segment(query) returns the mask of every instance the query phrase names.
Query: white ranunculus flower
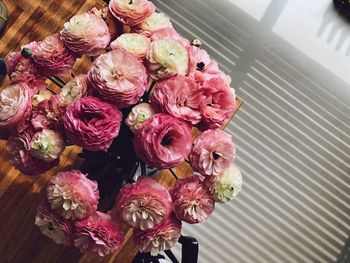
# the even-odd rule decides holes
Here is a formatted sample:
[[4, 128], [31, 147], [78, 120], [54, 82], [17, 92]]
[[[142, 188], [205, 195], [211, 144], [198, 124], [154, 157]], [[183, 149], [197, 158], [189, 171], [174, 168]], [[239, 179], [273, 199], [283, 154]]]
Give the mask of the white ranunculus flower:
[[155, 110], [150, 104], [146, 103], [141, 103], [132, 108], [132, 110], [129, 114], [125, 121], [127, 126], [129, 127], [132, 132], [136, 132], [140, 127], [141, 129], [142, 124], [146, 121], [151, 117], [156, 114]]
[[141, 59], [145, 58], [148, 49], [150, 45], [150, 39], [145, 36], [141, 34], [133, 33], [125, 33], [120, 36], [114, 41], [110, 44], [111, 49], [121, 48]]
[[69, 81], [62, 89], [59, 95], [59, 100], [62, 106], [67, 106], [74, 102], [75, 101], [87, 95], [88, 92], [87, 77], [86, 75], [79, 75]]
[[162, 13], [154, 12], [151, 16], [146, 19], [140, 24], [135, 27], [135, 31], [143, 34], [149, 36], [154, 32], [160, 29], [167, 28], [172, 28], [173, 26], [170, 19], [166, 14]]

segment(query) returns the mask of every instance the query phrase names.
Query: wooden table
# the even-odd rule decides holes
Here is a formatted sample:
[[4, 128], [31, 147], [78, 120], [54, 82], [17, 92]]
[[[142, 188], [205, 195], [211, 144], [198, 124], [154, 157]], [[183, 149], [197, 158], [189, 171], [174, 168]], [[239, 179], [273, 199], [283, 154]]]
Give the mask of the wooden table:
[[[122, 249], [114, 255], [104, 258], [91, 254], [81, 254], [77, 248], [58, 245], [41, 234], [39, 229], [33, 224], [37, 206], [44, 197], [44, 189], [49, 178], [58, 171], [69, 168], [79, 168], [82, 161], [75, 156], [82, 150], [78, 147], [67, 147], [63, 155], [59, 166], [42, 175], [34, 177], [23, 176], [9, 163], [5, 153], [5, 141], [0, 141], [0, 263], [91, 263], [129, 263], [136, 254], [137, 250], [131, 238], [132, 229], [126, 229], [126, 238]], [[0, 39], [0, 54], [3, 58], [12, 50], [19, 49], [20, 45], [28, 43], [34, 40], [39, 40], [59, 30], [68, 19], [76, 13], [88, 11], [94, 6], [101, 7], [103, 4], [102, 0], [97, 1], [89, 0], [5, 0], [10, 14], [8, 28]], [[168, 171], [164, 171], [156, 177], [164, 185], [169, 187], [176, 182]], [[183, 178], [192, 172], [188, 164], [185, 163], [174, 169], [179, 178]], [[84, 72], [89, 65], [83, 60], [76, 63], [75, 72]], [[243, 102], [238, 98], [236, 112]], [[6, 86], [8, 81], [4, 81], [2, 87]]]

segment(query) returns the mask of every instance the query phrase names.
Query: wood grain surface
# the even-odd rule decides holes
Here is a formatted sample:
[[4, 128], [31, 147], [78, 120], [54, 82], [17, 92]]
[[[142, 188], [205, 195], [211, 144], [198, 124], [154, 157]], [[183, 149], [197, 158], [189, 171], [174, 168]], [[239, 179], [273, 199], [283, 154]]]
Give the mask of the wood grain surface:
[[[44, 196], [44, 189], [49, 178], [59, 171], [80, 167], [82, 161], [75, 156], [82, 150], [78, 147], [67, 147], [63, 155], [59, 166], [40, 176], [28, 177], [20, 174], [8, 161], [5, 151], [5, 141], [0, 141], [0, 263], [113, 263], [129, 263], [136, 254], [137, 250], [131, 238], [132, 230], [125, 227], [126, 237], [125, 242], [121, 250], [113, 255], [104, 258], [91, 254], [81, 254], [77, 248], [59, 245], [42, 235], [34, 223], [36, 208]], [[5, 57], [11, 50], [18, 50], [20, 46], [35, 40], [39, 40], [61, 29], [65, 21], [75, 14], [90, 10], [93, 6], [102, 7], [104, 1], [82, 0], [5, 0], [9, 10], [8, 27], [0, 39], [0, 56]], [[166, 187], [170, 187], [174, 184], [176, 179], [166, 170], [157, 175], [157, 179]], [[185, 163], [174, 169], [180, 179], [190, 174], [193, 170]], [[75, 72], [85, 72], [90, 63], [86, 60], [80, 60], [75, 66]], [[243, 103], [238, 97], [236, 112]], [[1, 88], [7, 85], [9, 80], [5, 80]]]

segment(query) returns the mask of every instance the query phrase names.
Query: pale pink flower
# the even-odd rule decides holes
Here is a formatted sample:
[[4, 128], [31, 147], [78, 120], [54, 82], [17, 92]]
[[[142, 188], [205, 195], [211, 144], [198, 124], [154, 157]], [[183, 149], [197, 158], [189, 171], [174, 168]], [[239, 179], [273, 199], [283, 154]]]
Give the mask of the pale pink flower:
[[60, 38], [58, 33], [53, 35], [49, 36], [42, 41], [38, 43], [36, 47], [32, 52], [32, 56], [34, 63], [35, 67], [39, 70], [40, 74], [46, 76], [57, 75], [66, 77], [71, 75], [73, 65], [76, 60], [76, 56], [69, 50], [65, 46], [62, 40]]
[[195, 81], [188, 77], [174, 77], [162, 81], [157, 83], [152, 93], [151, 101], [154, 106], [162, 111], [193, 125], [198, 124], [201, 120], [201, 114], [199, 110], [199, 107], [202, 101], [202, 95], [199, 89], [198, 85]]
[[101, 99], [109, 102], [119, 108], [124, 108], [136, 104], [142, 96], [148, 85], [148, 78], [147, 71], [141, 60], [137, 59], [136, 57], [129, 53], [120, 49], [117, 49], [102, 55], [97, 58], [94, 62], [88, 73], [88, 78], [94, 90]]
[[144, 123], [140, 129], [136, 132], [134, 140], [134, 148], [139, 158], [153, 167], [162, 168], [171, 168], [177, 166], [186, 159], [191, 150], [192, 144], [192, 131], [189, 125], [182, 121], [176, 118], [166, 114], [161, 113], [153, 116]]
[[145, 0], [111, 0], [109, 3], [109, 8], [114, 17], [121, 21], [123, 23], [132, 26], [139, 24], [154, 13], [155, 9], [154, 5], [151, 1]]
[[149, 37], [155, 32], [160, 29], [167, 28], [172, 28], [173, 26], [169, 17], [165, 14], [161, 12], [154, 12], [152, 15], [147, 18], [141, 23], [132, 28], [133, 31], [143, 34]]
[[117, 250], [121, 248], [124, 239], [124, 235], [120, 228], [120, 226], [113, 222], [110, 215], [101, 212], [97, 212], [85, 220], [75, 222], [74, 245], [79, 248], [81, 252], [92, 252], [97, 253], [101, 256], [106, 256], [117, 251]]
[[188, 76], [189, 76], [199, 83], [204, 83], [202, 82], [207, 81], [213, 78], [220, 78], [223, 74], [220, 70], [218, 65], [216, 61], [211, 59], [207, 52], [204, 50], [195, 46], [190, 46], [189, 48], [188, 46], [189, 56], [189, 71]]
[[165, 27], [167, 28], [162, 28], [152, 33], [151, 37], [151, 41], [153, 42], [161, 39], [165, 39], [168, 38], [176, 40], [180, 42], [186, 48], [190, 46], [190, 41], [180, 35], [174, 28], [170, 27]]
[[64, 126], [67, 136], [71, 142], [90, 151], [105, 151], [109, 148], [113, 141], [113, 139], [117, 137], [119, 133], [122, 117], [121, 112], [111, 105], [94, 97], [84, 97], [68, 106], [65, 114], [63, 117]]
[[146, 103], [142, 103], [133, 107], [131, 111], [125, 120], [126, 125], [130, 128], [131, 131], [135, 133], [136, 131], [142, 127], [143, 123], [149, 119], [151, 117], [156, 114], [156, 111], [150, 104]]
[[234, 144], [233, 144], [231, 135], [221, 130], [218, 129], [214, 130], [207, 130], [195, 140], [194, 145], [190, 154], [189, 157], [192, 167], [197, 171], [203, 175], [218, 175], [220, 174], [231, 165], [236, 156], [236, 149]]
[[61, 105], [65, 107], [78, 100], [83, 97], [84, 97], [88, 96], [89, 92], [88, 82], [87, 77], [86, 75], [79, 75], [74, 78], [68, 81], [62, 89], [58, 96], [59, 96], [59, 100]]
[[160, 252], [171, 249], [178, 241], [181, 235], [181, 228], [182, 230], [181, 221], [180, 221], [173, 216], [167, 218], [164, 222], [158, 225], [151, 229], [144, 231], [137, 229], [134, 231], [133, 236], [134, 240], [138, 247], [140, 251], [145, 253], [150, 252], [154, 256], [158, 255]]
[[110, 11], [108, 6], [105, 7], [101, 9], [97, 9], [96, 7], [92, 8], [92, 9], [90, 12], [104, 19], [108, 27], [111, 38], [113, 40], [115, 39], [122, 34], [123, 34], [123, 27], [124, 27], [123, 23], [116, 19], [114, 17]]
[[72, 240], [74, 229], [72, 220], [71, 222], [55, 214], [50, 208], [49, 204], [42, 202], [37, 209], [35, 219], [35, 223], [43, 234], [48, 237], [54, 241], [58, 244], [69, 245], [73, 244]]
[[111, 50], [115, 49], [120, 48], [128, 52], [141, 59], [145, 58], [147, 52], [150, 45], [150, 39], [145, 36], [141, 34], [133, 33], [126, 33], [121, 35], [115, 40], [110, 44]]
[[199, 125], [199, 128], [203, 130], [210, 128], [212, 129], [217, 128], [227, 123], [227, 121], [231, 118], [236, 106], [235, 97], [229, 86], [225, 82], [222, 78], [215, 78], [205, 81], [201, 87], [201, 92], [203, 93], [204, 97], [201, 104], [200, 109], [202, 116], [202, 121]]
[[188, 71], [188, 54], [186, 49], [179, 41], [169, 38], [165, 38], [167, 39], [162, 39], [152, 42], [146, 56], [147, 60], [147, 64], [151, 77], [156, 80], [166, 78], [177, 76], [185, 76]]
[[46, 190], [47, 195], [47, 199], [51, 206], [51, 209], [64, 218], [73, 220], [86, 218], [95, 213], [97, 208], [99, 197], [98, 187], [97, 182], [89, 180], [86, 176], [79, 171], [75, 170], [71, 170], [69, 171], [61, 172], [52, 177], [48, 183]]
[[105, 21], [100, 17], [92, 13], [86, 13], [73, 16], [70, 21], [65, 23], [63, 28], [60, 32], [61, 37], [63, 41], [68, 48], [75, 53], [79, 55], [96, 56], [100, 54], [105, 52], [105, 49], [108, 45], [111, 39], [108, 27]]
[[16, 131], [18, 124], [26, 119], [30, 114], [32, 106], [31, 105], [31, 97], [29, 93], [29, 89], [27, 85], [23, 83], [24, 84], [17, 84], [11, 85], [3, 89], [0, 93], [0, 139], [7, 138], [12, 132]]
[[193, 174], [186, 178], [187, 179], [177, 181], [176, 185], [170, 190], [173, 202], [173, 209], [178, 219], [186, 222], [192, 224], [205, 222], [214, 210], [214, 201], [208, 189], [199, 175]]
[[116, 209], [116, 218], [122, 218], [124, 222], [132, 227], [144, 230], [152, 228], [163, 222], [170, 214], [172, 209], [171, 204], [171, 198], [168, 190], [153, 179], [148, 177], [140, 177], [136, 183], [125, 185], [120, 191], [117, 197], [115, 209]]

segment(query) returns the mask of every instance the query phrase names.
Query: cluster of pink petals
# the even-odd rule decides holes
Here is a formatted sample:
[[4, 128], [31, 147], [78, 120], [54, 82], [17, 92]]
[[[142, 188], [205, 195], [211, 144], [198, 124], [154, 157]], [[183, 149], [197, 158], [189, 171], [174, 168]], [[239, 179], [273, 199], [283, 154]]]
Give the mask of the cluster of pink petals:
[[133, 237], [141, 252], [150, 252], [154, 256], [158, 255], [161, 252], [169, 249], [173, 247], [178, 241], [181, 235], [181, 228], [182, 230], [181, 221], [180, 221], [173, 216], [167, 218], [164, 222], [151, 229], [144, 231], [138, 229], [134, 231]]
[[195, 140], [194, 145], [190, 154], [189, 158], [192, 166], [195, 170], [203, 175], [218, 175], [220, 174], [231, 165], [236, 156], [236, 152], [235, 145], [233, 144], [231, 135], [219, 129], [213, 130], [207, 130], [200, 136]]
[[96, 182], [90, 180], [83, 174], [80, 171], [74, 170], [61, 172], [52, 177], [48, 183], [46, 190], [48, 203], [50, 203], [51, 209], [64, 218], [74, 220], [87, 218], [96, 212], [99, 198], [98, 186]]
[[151, 101], [154, 106], [162, 111], [162, 112], [167, 113], [177, 118], [194, 125], [198, 124], [201, 120], [201, 114], [199, 110], [200, 105], [202, 101], [202, 94], [200, 93], [199, 86], [194, 80], [188, 77], [174, 77], [162, 81], [157, 83], [155, 88], [152, 93]]
[[182, 121], [176, 118], [166, 114], [161, 113], [153, 116], [145, 122], [141, 128], [136, 132], [134, 140], [134, 147], [136, 152], [140, 159], [154, 167], [161, 168], [171, 168], [177, 166], [186, 159], [191, 150], [192, 144], [192, 131], [189, 125]]
[[148, 84], [148, 77], [146, 69], [141, 61], [131, 54], [122, 50], [118, 49], [99, 56], [94, 62], [88, 73], [88, 78], [94, 90], [100, 98], [111, 103], [119, 108], [127, 107], [136, 104], [146, 89]]
[[32, 56], [35, 66], [39, 71], [41, 75], [48, 76], [54, 75], [63, 76], [70, 76], [73, 65], [75, 62], [76, 58], [74, 54], [66, 48], [62, 40], [60, 38], [58, 33], [53, 35], [49, 36], [42, 41], [37, 43], [36, 48], [32, 52]]
[[153, 14], [155, 10], [155, 6], [151, 1], [145, 0], [111, 0], [109, 3], [109, 9], [113, 16], [125, 24], [132, 26], [136, 25], [140, 23]]
[[112, 14], [109, 9], [109, 7], [105, 7], [101, 9], [98, 9], [95, 7], [90, 10], [90, 12], [102, 18], [103, 18], [106, 23], [109, 30], [110, 36], [111, 36], [111, 40], [115, 39], [123, 33], [124, 26], [123, 23], [118, 20], [116, 20]]
[[122, 218], [124, 222], [133, 227], [139, 229], [144, 230], [152, 228], [163, 222], [170, 214], [172, 209], [171, 204], [171, 198], [167, 189], [161, 185], [154, 179], [146, 177], [140, 177], [135, 184], [126, 184], [120, 191], [116, 200], [116, 218]]
[[96, 56], [104, 52], [109, 43], [111, 39], [108, 27], [105, 21], [99, 16], [93, 13], [86, 13], [84, 14], [76, 15], [70, 19], [70, 21], [65, 23], [63, 28], [60, 32], [61, 38], [67, 47], [73, 52], [79, 55]]
[[59, 158], [51, 162], [45, 162], [34, 157], [30, 153], [30, 143], [34, 135], [34, 130], [31, 128], [29, 128], [17, 135], [9, 137], [6, 146], [6, 151], [9, 157], [10, 161], [14, 166], [16, 168], [26, 175], [38, 175], [47, 171], [59, 164]]
[[0, 139], [6, 138], [17, 129], [17, 125], [25, 120], [30, 114], [32, 108], [31, 99], [28, 86], [24, 83], [22, 84], [17, 84], [11, 85], [7, 87], [0, 92]]
[[73, 245], [72, 236], [73, 238], [74, 229], [73, 222], [67, 220], [55, 214], [50, 208], [49, 203], [44, 202], [37, 207], [37, 211], [35, 219], [35, 223], [39, 228], [42, 233], [53, 240], [58, 244], [69, 245]]
[[189, 76], [199, 83], [204, 83], [202, 82], [207, 81], [213, 78], [219, 78], [224, 74], [220, 70], [218, 65], [216, 61], [211, 59], [207, 52], [204, 50], [195, 46], [191, 46], [188, 48], [189, 56], [189, 69], [188, 76]]
[[110, 215], [100, 212], [96, 212], [95, 214], [84, 220], [75, 222], [74, 245], [79, 248], [83, 252], [96, 252], [101, 256], [105, 256], [115, 252], [120, 249], [124, 239], [124, 235], [120, 228], [117, 224], [113, 222]]
[[167, 28], [162, 28], [152, 33], [151, 38], [150, 36], [151, 42], [153, 42], [162, 39], [168, 38], [176, 40], [180, 42], [184, 47], [188, 48], [190, 45], [190, 44], [189, 40], [181, 36], [174, 28], [170, 27], [165, 27]]
[[222, 78], [214, 78], [207, 81], [205, 81], [201, 87], [201, 91], [203, 95], [202, 102], [200, 106], [200, 110], [202, 115], [202, 121], [199, 125], [200, 129], [205, 130], [209, 128], [214, 129], [219, 127], [225, 124], [231, 117], [234, 111], [236, 106], [235, 97], [233, 91]]
[[205, 222], [214, 210], [214, 201], [209, 190], [206, 186], [201, 177], [195, 174], [193, 174], [186, 178], [187, 179], [177, 181], [176, 185], [171, 189], [171, 194], [173, 202], [173, 209], [178, 219], [186, 222], [192, 224]]
[[112, 143], [114, 138], [118, 136], [122, 118], [121, 112], [108, 103], [102, 101], [97, 98], [88, 96], [80, 99], [67, 107], [65, 115], [63, 117], [64, 126], [67, 136], [71, 142], [87, 150], [94, 151], [106, 151]]

